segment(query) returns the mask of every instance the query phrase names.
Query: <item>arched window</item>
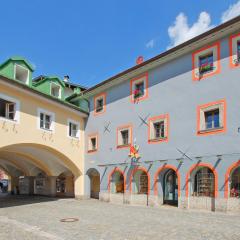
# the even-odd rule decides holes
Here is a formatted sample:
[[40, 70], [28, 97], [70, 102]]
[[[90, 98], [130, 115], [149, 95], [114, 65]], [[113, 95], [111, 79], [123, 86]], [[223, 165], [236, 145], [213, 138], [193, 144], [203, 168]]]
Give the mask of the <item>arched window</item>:
[[240, 166], [233, 170], [233, 171], [231, 175], [230, 182], [230, 197], [232, 197], [239, 198], [240, 196]]
[[210, 197], [214, 197], [214, 190], [215, 192], [214, 185], [214, 181], [215, 181], [213, 172], [212, 171], [212, 170], [206, 167], [201, 167], [203, 168], [198, 169], [195, 174], [194, 179], [193, 192], [193, 196], [199, 196], [197, 197], [203, 196]]

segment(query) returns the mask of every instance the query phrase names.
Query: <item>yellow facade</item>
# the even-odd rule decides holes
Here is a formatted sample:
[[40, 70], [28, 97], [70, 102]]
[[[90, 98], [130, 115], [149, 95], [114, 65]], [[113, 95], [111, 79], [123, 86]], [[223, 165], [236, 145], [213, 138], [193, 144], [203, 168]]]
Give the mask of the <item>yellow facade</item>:
[[[75, 109], [52, 100], [34, 92], [23, 86], [17, 86], [8, 82], [0, 78], [0, 94], [14, 99], [19, 102], [19, 112], [18, 121], [14, 121], [3, 118], [0, 118], [0, 166], [5, 172], [13, 177], [18, 177], [19, 174], [28, 177], [36, 177], [43, 174], [46, 178], [44, 183], [45, 189], [48, 184], [52, 189], [47, 191], [43, 190], [42, 194], [51, 195], [55, 195], [56, 178], [62, 174], [66, 174], [66, 189], [70, 189], [70, 193], [66, 191], [66, 196], [74, 195], [79, 197], [83, 195], [84, 184], [83, 179], [84, 159], [84, 122], [87, 115]], [[48, 111], [54, 114], [54, 129], [51, 131], [44, 130], [39, 128], [39, 108]], [[79, 139], [68, 136], [68, 121], [69, 119], [79, 123]], [[73, 187], [71, 187], [70, 179], [73, 179]], [[51, 176], [53, 180], [49, 180]], [[12, 183], [17, 181], [12, 180]], [[35, 181], [34, 179], [29, 181]]]

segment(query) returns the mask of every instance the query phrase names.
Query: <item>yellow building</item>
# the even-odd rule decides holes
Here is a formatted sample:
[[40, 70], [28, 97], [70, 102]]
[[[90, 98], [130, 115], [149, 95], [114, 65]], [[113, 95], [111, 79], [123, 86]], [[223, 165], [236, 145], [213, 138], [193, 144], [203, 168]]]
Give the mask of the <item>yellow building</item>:
[[75, 102], [71, 102], [72, 97], [86, 89], [81, 86], [70, 83], [67, 75], [63, 81], [54, 76], [41, 76], [32, 80], [33, 67], [25, 59], [18, 57], [14, 57], [9, 59], [0, 66], [0, 167], [11, 179], [11, 189], [14, 193], [27, 194], [38, 194], [52, 196], [69, 196], [82, 197], [84, 184], [83, 178], [84, 160], [84, 131], [83, 133], [85, 119], [88, 115], [88, 103], [83, 98]]

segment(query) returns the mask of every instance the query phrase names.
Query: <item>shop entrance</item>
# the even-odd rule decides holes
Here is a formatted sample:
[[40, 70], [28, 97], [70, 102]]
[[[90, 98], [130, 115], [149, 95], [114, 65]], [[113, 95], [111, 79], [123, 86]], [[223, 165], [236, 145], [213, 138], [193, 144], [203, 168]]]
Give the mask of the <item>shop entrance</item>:
[[178, 178], [176, 172], [173, 170], [171, 169], [167, 171], [164, 176], [164, 189], [163, 203], [175, 206], [179, 205], [178, 204]]

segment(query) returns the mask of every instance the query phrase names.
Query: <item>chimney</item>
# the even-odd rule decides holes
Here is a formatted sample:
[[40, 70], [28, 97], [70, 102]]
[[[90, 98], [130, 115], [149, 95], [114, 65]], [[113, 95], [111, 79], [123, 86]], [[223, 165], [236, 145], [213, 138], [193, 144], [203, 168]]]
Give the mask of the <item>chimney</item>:
[[63, 81], [65, 82], [69, 82], [69, 76], [67, 75], [65, 75]]

